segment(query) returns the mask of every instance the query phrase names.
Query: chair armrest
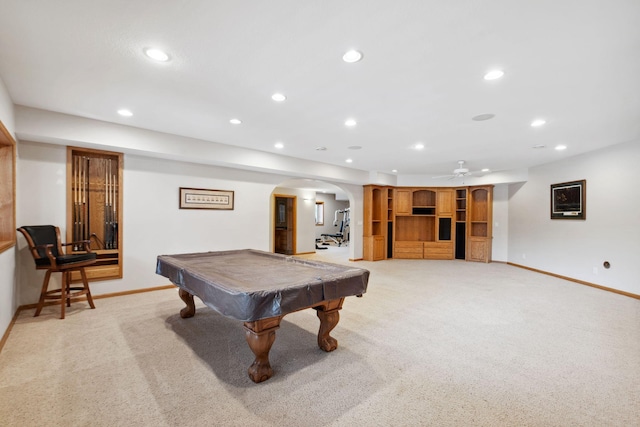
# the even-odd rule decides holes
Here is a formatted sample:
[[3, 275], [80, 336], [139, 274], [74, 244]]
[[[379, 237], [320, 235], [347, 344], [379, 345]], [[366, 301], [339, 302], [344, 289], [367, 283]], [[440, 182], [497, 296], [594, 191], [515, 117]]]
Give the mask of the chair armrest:
[[47, 244], [45, 245], [36, 245], [35, 248], [37, 249], [39, 248], [44, 249], [47, 257], [49, 259], [50, 265], [53, 268], [57, 268], [57, 264], [56, 259], [52, 252], [52, 248], [55, 246], [52, 244]]

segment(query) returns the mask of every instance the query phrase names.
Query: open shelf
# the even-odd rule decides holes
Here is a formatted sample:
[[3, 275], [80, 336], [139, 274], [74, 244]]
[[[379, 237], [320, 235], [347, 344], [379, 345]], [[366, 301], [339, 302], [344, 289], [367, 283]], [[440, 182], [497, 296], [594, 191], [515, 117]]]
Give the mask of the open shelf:
[[395, 230], [396, 241], [435, 241], [435, 217], [431, 216], [404, 216], [396, 218], [396, 232]]

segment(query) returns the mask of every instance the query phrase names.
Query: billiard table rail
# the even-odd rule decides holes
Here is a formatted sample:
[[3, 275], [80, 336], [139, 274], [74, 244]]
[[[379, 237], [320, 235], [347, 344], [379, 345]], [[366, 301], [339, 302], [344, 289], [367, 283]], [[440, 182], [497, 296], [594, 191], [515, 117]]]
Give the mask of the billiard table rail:
[[369, 271], [365, 269], [298, 258], [293, 256], [277, 254], [250, 249], [239, 250], [168, 255], [161, 255], [157, 257], [156, 273], [168, 278], [172, 283], [191, 294], [200, 298], [204, 304], [223, 315], [240, 321], [247, 322], [284, 315], [322, 302], [366, 293], [369, 275]]

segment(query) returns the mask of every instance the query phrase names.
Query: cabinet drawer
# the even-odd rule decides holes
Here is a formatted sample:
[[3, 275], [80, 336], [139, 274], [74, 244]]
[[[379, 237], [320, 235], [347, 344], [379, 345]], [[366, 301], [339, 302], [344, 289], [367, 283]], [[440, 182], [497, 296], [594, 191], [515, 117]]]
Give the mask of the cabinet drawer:
[[453, 259], [453, 242], [424, 242], [424, 259]]
[[423, 259], [423, 246], [422, 242], [395, 242], [394, 258], [417, 259]]

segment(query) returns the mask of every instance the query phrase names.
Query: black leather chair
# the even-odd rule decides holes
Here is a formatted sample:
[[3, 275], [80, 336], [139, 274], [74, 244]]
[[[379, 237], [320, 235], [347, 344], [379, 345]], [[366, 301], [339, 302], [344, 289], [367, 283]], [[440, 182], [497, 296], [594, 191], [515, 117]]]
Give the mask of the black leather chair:
[[[95, 264], [97, 255], [89, 250], [89, 241], [66, 243], [61, 243], [60, 231], [58, 227], [51, 225], [39, 225], [37, 226], [23, 226], [17, 229], [23, 234], [26, 239], [37, 269], [47, 269], [34, 318], [39, 315], [47, 299], [60, 300], [61, 310], [61, 319], [65, 318], [65, 301], [68, 308], [72, 299], [85, 294], [91, 309], [95, 308], [89, 287], [84, 267]], [[60, 289], [47, 290], [51, 273], [62, 272], [62, 284]], [[71, 287], [72, 279], [71, 275], [72, 271], [80, 271], [83, 287]], [[74, 252], [67, 255], [63, 250], [63, 246], [73, 246]]]

